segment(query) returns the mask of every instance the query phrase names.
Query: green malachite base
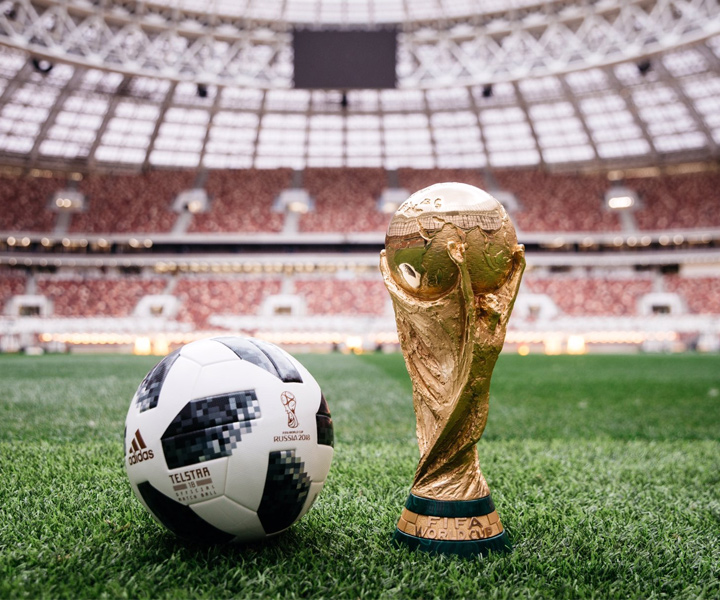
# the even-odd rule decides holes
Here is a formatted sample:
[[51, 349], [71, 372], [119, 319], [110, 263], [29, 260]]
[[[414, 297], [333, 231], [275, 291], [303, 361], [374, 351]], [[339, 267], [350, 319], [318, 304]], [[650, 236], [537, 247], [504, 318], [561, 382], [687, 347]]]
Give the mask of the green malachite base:
[[394, 536], [394, 543], [412, 549], [431, 553], [459, 555], [465, 557], [484, 556], [491, 552], [503, 554], [512, 550], [508, 534], [503, 528], [490, 496], [467, 501], [445, 501], [423, 498], [410, 494], [398, 523]]
[[480, 555], [487, 556], [490, 552], [497, 553], [509, 553], [512, 548], [507, 532], [503, 531], [500, 535], [489, 538], [477, 540], [463, 540], [459, 541], [422, 538], [409, 535], [396, 529], [393, 538], [394, 544], [405, 546], [412, 550], [417, 550], [434, 554], [455, 555], [468, 558]]

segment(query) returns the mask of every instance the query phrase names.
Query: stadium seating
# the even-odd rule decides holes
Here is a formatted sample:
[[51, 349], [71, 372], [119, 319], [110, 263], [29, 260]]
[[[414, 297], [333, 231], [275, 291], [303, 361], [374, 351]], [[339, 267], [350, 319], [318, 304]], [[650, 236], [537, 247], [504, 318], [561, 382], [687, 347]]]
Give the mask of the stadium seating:
[[662, 230], [685, 229], [703, 227], [720, 227], [720, 201], [718, 201], [718, 190], [720, 190], [720, 173], [696, 173], [628, 180], [624, 183], [639, 194], [640, 208], [634, 213], [638, 228], [645, 230]]
[[[538, 233], [620, 231], [620, 216], [604, 208], [604, 196], [610, 184], [605, 174], [589, 175], [545, 172], [540, 170], [501, 170], [493, 173], [494, 184], [476, 169], [399, 169], [396, 184], [412, 193], [439, 181], [462, 181], [485, 189], [496, 188], [513, 193], [520, 204], [511, 214], [519, 230]], [[86, 176], [77, 186], [89, 201], [87, 211], [72, 214], [69, 230], [71, 234], [137, 234], [170, 232], [178, 217], [171, 207], [178, 193], [193, 187], [197, 175], [191, 171], [151, 171], [146, 173], [115, 175], [99, 174]], [[283, 229], [284, 215], [273, 210], [272, 206], [279, 193], [291, 185], [291, 169], [257, 170], [210, 170], [204, 186], [211, 200], [209, 212], [194, 215], [188, 229], [189, 233], [279, 233]], [[387, 174], [383, 169], [363, 168], [307, 168], [303, 175], [303, 184], [316, 204], [314, 210], [301, 216], [298, 230], [307, 233], [345, 233], [384, 232], [390, 216], [377, 211], [377, 201], [383, 189], [389, 186]], [[720, 204], [716, 200], [716, 191], [720, 186], [720, 173], [701, 172], [624, 180], [623, 184], [638, 193], [640, 204], [632, 215], [639, 231], [667, 231], [720, 226]], [[52, 233], [57, 215], [47, 206], [53, 193], [69, 186], [63, 178], [17, 177], [3, 176], [0, 180], [0, 231]]]
[[26, 276], [12, 273], [0, 273], [0, 314], [2, 314], [7, 302], [14, 296], [24, 294], [26, 290]]
[[295, 291], [305, 299], [308, 315], [382, 315], [386, 308], [389, 298], [386, 288], [381, 280], [346, 280], [328, 279], [326, 280], [301, 280], [295, 282]]
[[677, 293], [684, 301], [688, 312], [693, 314], [714, 315], [720, 315], [720, 277], [683, 277], [674, 275], [664, 277], [665, 289], [669, 292]]
[[386, 231], [390, 216], [377, 211], [377, 201], [383, 189], [387, 186], [385, 172], [381, 169], [322, 169], [307, 169], [304, 173], [304, 187], [315, 201], [315, 210], [303, 215], [300, 220], [300, 232], [353, 232]]
[[37, 293], [46, 297], [53, 303], [53, 317], [126, 317], [131, 315], [136, 305], [143, 296], [161, 293], [166, 285], [165, 280], [158, 278], [146, 279], [135, 276], [112, 278], [60, 278], [47, 275], [37, 276]]
[[629, 316], [638, 314], [637, 308], [639, 299], [644, 295], [651, 292], [653, 283], [651, 278], [636, 279], [600, 277], [586, 278], [574, 276], [536, 277], [530, 275], [523, 280], [523, 290], [538, 294], [546, 294], [551, 298], [562, 314], [569, 316]]
[[86, 196], [88, 204], [88, 211], [73, 215], [70, 229], [71, 233], [99, 234], [108, 233], [156, 233], [169, 232], [178, 216], [171, 209], [173, 201], [179, 192], [192, 186], [194, 173], [185, 171], [151, 171], [146, 173], [131, 175], [94, 175], [86, 177], [78, 187]]
[[178, 282], [174, 293], [181, 303], [177, 318], [181, 322], [192, 323], [199, 327], [208, 327], [208, 319], [213, 315], [257, 315], [262, 303], [267, 296], [279, 293], [281, 285], [281, 279], [260, 279], [221, 277], [183, 276]]
[[56, 214], [47, 209], [53, 192], [66, 186], [64, 180], [57, 178], [25, 177], [0, 177], [0, 224], [0, 231], [17, 232], [49, 232], [53, 230]]
[[609, 186], [607, 178], [602, 175], [585, 176], [562, 174], [552, 174], [541, 171], [513, 171], [495, 172], [495, 177], [501, 189], [512, 192], [517, 198], [521, 208], [512, 215], [518, 228], [527, 232], [614, 231], [620, 230], [620, 221], [617, 215], [606, 210], [604, 206], [604, 195]]
[[283, 228], [284, 216], [280, 213], [273, 212], [272, 205], [278, 194], [290, 184], [291, 172], [288, 168], [275, 170], [238, 170], [210, 171], [205, 188], [211, 200], [211, 206], [209, 212], [195, 215], [189, 231], [206, 233], [231, 232], [278, 232]]

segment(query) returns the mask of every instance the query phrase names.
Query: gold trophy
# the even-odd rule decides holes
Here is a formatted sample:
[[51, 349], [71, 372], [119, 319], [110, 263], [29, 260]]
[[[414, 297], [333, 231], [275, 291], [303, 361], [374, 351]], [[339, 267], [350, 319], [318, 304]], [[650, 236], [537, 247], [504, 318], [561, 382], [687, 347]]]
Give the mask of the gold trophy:
[[476, 445], [484, 430], [488, 418], [490, 378], [498, 356], [502, 348], [509, 319], [525, 267], [524, 246], [518, 245], [515, 230], [502, 204], [481, 189], [463, 183], [440, 183], [416, 192], [400, 206], [390, 222], [380, 265], [385, 284], [392, 298], [400, 343], [412, 384], [420, 458], [413, 484], [395, 533], [396, 542], [422, 551], [470, 556], [511, 550], [510, 541], [496, 513], [485, 478], [480, 469]]

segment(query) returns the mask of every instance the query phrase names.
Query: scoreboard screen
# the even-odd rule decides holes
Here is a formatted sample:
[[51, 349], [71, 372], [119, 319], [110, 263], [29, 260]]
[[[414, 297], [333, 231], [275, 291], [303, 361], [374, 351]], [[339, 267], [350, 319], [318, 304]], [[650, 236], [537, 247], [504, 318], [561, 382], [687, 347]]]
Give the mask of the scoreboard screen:
[[294, 74], [294, 87], [298, 89], [335, 89], [339, 90], [360, 89], [387, 89], [396, 87], [396, 70], [397, 30], [392, 28], [377, 30], [319, 30], [299, 29], [293, 30]]

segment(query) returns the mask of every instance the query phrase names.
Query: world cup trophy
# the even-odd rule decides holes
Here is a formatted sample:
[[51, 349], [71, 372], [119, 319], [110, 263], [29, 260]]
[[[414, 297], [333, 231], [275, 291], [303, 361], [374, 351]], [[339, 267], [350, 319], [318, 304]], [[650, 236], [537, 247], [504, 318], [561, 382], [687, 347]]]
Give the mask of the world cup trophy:
[[415, 193], [400, 206], [390, 222], [380, 262], [382, 275], [393, 302], [400, 344], [412, 383], [420, 458], [410, 493], [395, 532], [394, 540], [411, 548], [436, 553], [470, 556], [511, 550], [509, 538], [500, 521], [479, 464], [476, 445], [487, 423], [491, 374], [504, 342], [506, 328], [525, 268], [524, 247], [518, 244], [515, 230], [503, 206], [495, 198], [476, 187], [460, 183], [438, 183]]

